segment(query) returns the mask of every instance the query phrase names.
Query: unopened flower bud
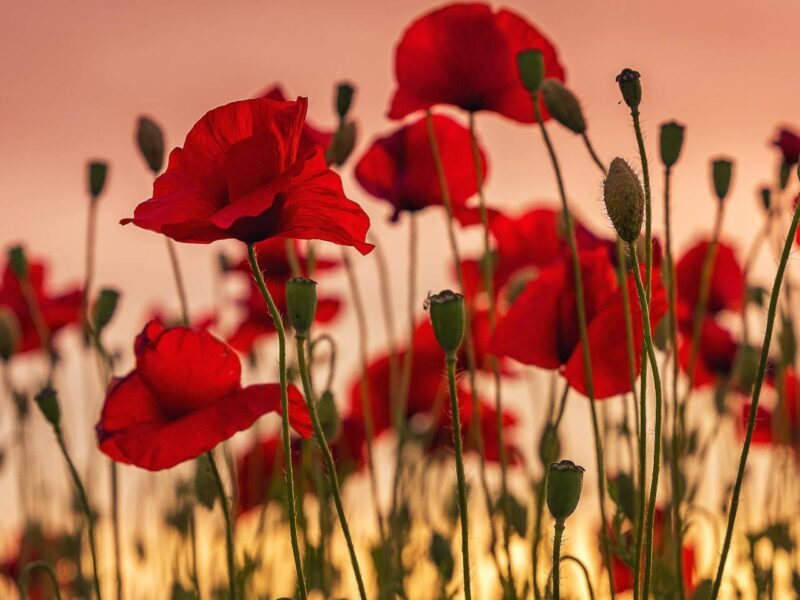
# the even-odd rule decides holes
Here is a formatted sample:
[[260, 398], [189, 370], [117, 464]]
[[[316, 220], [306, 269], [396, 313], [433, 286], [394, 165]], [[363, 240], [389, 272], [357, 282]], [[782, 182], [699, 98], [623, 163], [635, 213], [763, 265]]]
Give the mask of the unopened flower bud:
[[98, 297], [94, 305], [92, 315], [92, 321], [95, 332], [99, 334], [111, 321], [116, 311], [120, 295], [117, 290], [109, 288], [105, 288], [100, 290]]
[[539, 446], [539, 452], [540, 458], [544, 464], [549, 464], [556, 459], [560, 451], [560, 442], [557, 427], [553, 424], [549, 422], [543, 431]]
[[165, 148], [163, 135], [160, 126], [153, 120], [145, 116], [139, 116], [136, 134], [136, 141], [140, 151], [148, 166], [155, 175], [162, 170], [164, 161]]
[[295, 330], [298, 335], [305, 335], [309, 330], [313, 322], [317, 307], [317, 292], [316, 288], [317, 284], [314, 280], [300, 277], [296, 277], [288, 280], [286, 286], [286, 301], [287, 311], [291, 325]]
[[607, 213], [621, 239], [626, 242], [633, 242], [640, 236], [644, 215], [644, 194], [638, 177], [625, 160], [619, 157], [612, 160], [604, 184], [604, 201]]
[[582, 490], [583, 476], [585, 469], [569, 460], [563, 460], [558, 463], [550, 463], [548, 473], [546, 499], [548, 508], [557, 523], [563, 523], [575, 510], [578, 504]]
[[637, 110], [641, 101], [642, 93], [641, 83], [640, 79], [641, 77], [639, 72], [629, 68], [624, 68], [616, 77], [616, 81], [620, 89], [624, 102], [633, 110]]
[[335, 132], [325, 153], [326, 162], [331, 166], [340, 166], [344, 164], [351, 154], [356, 142], [357, 134], [357, 130], [355, 122], [351, 121], [341, 125]]
[[761, 202], [764, 209], [769, 212], [771, 208], [771, 189], [766, 186], [761, 188], [759, 193]]
[[458, 349], [463, 339], [465, 330], [465, 309], [463, 296], [450, 290], [445, 290], [437, 294], [427, 296], [426, 307], [429, 311], [431, 321], [436, 338], [441, 348], [448, 354], [455, 353]]
[[680, 155], [682, 147], [684, 135], [684, 126], [674, 121], [661, 124], [660, 135], [660, 146], [661, 160], [665, 167], [670, 168], [676, 163]]
[[104, 188], [107, 176], [108, 168], [108, 164], [104, 161], [91, 161], [88, 165], [88, 182], [89, 192], [92, 199], [95, 200], [100, 196]]
[[537, 92], [541, 86], [545, 76], [545, 69], [543, 56], [540, 50], [531, 49], [519, 52], [516, 57], [518, 70], [523, 87], [531, 93]]
[[718, 159], [713, 161], [712, 166], [712, 177], [716, 195], [719, 201], [724, 201], [729, 192], [732, 175], [733, 164], [730, 160], [724, 159]]
[[0, 306], [0, 359], [7, 362], [14, 355], [18, 348], [21, 334], [19, 322], [13, 312], [5, 306]]
[[61, 414], [58, 397], [56, 391], [50, 387], [45, 387], [38, 392], [35, 397], [35, 401], [37, 405], [46, 419], [53, 427], [58, 428], [60, 425]]
[[337, 86], [336, 101], [336, 110], [341, 120], [344, 120], [351, 107], [355, 89], [350, 83], [342, 82]]
[[8, 260], [10, 268], [14, 275], [20, 280], [27, 278], [28, 274], [28, 263], [24, 248], [21, 246], [14, 246], [8, 250]]
[[782, 191], [786, 189], [791, 172], [791, 165], [785, 161], [781, 163], [779, 170], [779, 187]]
[[579, 101], [572, 92], [557, 80], [553, 79], [545, 79], [541, 86], [541, 90], [545, 106], [549, 114], [558, 122], [575, 133], [582, 134], [586, 131], [586, 124]]

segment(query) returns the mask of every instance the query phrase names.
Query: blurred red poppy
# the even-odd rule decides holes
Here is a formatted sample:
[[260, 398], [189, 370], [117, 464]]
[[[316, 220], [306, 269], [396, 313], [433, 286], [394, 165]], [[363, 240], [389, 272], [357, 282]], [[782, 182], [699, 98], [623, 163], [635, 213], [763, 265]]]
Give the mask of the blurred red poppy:
[[[725, 310], [737, 311], [744, 301], [745, 285], [743, 271], [737, 260], [732, 246], [719, 242], [712, 272], [707, 308], [708, 312], [712, 314]], [[702, 240], [687, 250], [676, 264], [677, 297], [679, 305], [679, 320], [691, 326], [694, 310], [699, 300], [702, 271], [709, 244], [709, 240]]]
[[[428, 137], [426, 122], [424, 118], [403, 126], [387, 136], [376, 138], [356, 166], [355, 173], [356, 179], [369, 194], [389, 202], [393, 207], [392, 221], [396, 221], [401, 211], [419, 211], [426, 207], [442, 204], [441, 192]], [[453, 207], [462, 205], [477, 192], [477, 183], [473, 166], [472, 150], [469, 131], [461, 125], [448, 117], [435, 114], [433, 121]], [[484, 179], [487, 171], [486, 155], [481, 151]]]
[[[0, 576], [8, 579], [11, 584], [16, 585], [25, 566], [36, 561], [44, 561], [56, 567], [60, 561], [63, 568], [57, 570], [57, 574], [62, 591], [73, 591], [75, 564], [65, 564], [68, 558], [65, 551], [65, 544], [63, 538], [45, 533], [39, 525], [28, 524], [25, 530], [19, 534], [14, 545], [4, 557], [0, 558]], [[26, 600], [43, 600], [51, 598], [52, 583], [42, 570], [36, 570], [29, 573]]]
[[317, 239], [354, 247], [366, 255], [373, 247], [364, 242], [370, 219], [359, 206], [345, 197], [339, 176], [327, 167], [322, 150], [316, 149], [311, 155], [299, 154], [308, 101], [303, 97], [293, 102], [281, 102], [264, 97], [230, 103], [207, 113], [189, 132], [183, 147], [172, 150], [166, 172], [156, 179], [152, 198], [137, 206], [133, 218], [121, 220], [166, 235], [180, 242], [207, 243], [223, 239], [236, 239], [250, 244], [270, 238]]
[[[565, 257], [561, 262], [542, 270], [537, 278], [531, 281], [498, 323], [492, 341], [492, 350], [499, 356], [507, 356], [523, 363], [549, 369], [559, 369], [571, 387], [584, 394], [587, 390], [580, 346], [573, 272], [569, 258]], [[605, 248], [580, 253], [580, 260], [594, 384], [595, 399], [603, 399], [631, 391], [631, 382], [627, 369], [619, 367], [628, 361], [622, 293], [617, 284], [614, 267]], [[638, 373], [642, 340], [642, 316], [632, 278], [629, 274], [628, 288], [633, 328], [635, 365]], [[651, 302], [651, 324], [654, 328], [666, 310], [664, 292], [654, 275], [654, 290]]]
[[[206, 452], [235, 433], [249, 428], [258, 418], [269, 412], [280, 412], [280, 390], [277, 384], [254, 385], [242, 388], [240, 381], [241, 368], [238, 356], [231, 348], [205, 331], [186, 328], [163, 329], [157, 322], [149, 322], [135, 341], [136, 368], [125, 377], [115, 379], [108, 388], [100, 419], [96, 427], [100, 449], [114, 460], [152, 470], [169, 468]], [[293, 385], [289, 390], [290, 420], [294, 429], [306, 438], [311, 434], [310, 419], [302, 395]]]
[[[765, 380], [765, 384], [775, 389], [776, 393], [782, 401], [777, 403], [775, 408], [768, 408], [764, 406], [763, 402], [759, 404], [756, 414], [756, 419], [752, 442], [757, 445], [787, 444], [795, 448], [800, 449], [800, 392], [797, 375], [791, 371], [785, 371], [781, 379], [772, 372]], [[740, 436], [744, 436], [752, 405], [747, 401], [741, 407]]]
[[[718, 324], [714, 319], [709, 317], [705, 319], [700, 334], [700, 338], [694, 371], [693, 388], [699, 388], [715, 384], [720, 378], [727, 379], [732, 373], [738, 350], [738, 345], [729, 330]], [[690, 329], [683, 331], [679, 344], [678, 355], [680, 368], [687, 373], [691, 357], [692, 334]]]
[[[413, 112], [439, 104], [450, 104], [468, 111], [490, 110], [517, 121], [530, 123], [535, 121], [530, 94], [522, 86], [517, 70], [516, 55], [523, 50], [538, 49], [543, 53], [546, 76], [564, 81], [564, 70], [558, 60], [556, 49], [546, 37], [522, 17], [506, 9], [494, 12], [489, 5], [480, 3], [448, 5], [428, 13], [414, 21], [405, 31], [396, 48], [395, 69], [397, 88], [392, 99], [388, 116], [392, 119], [400, 119]], [[543, 117], [549, 118], [542, 105]]]
[[[236, 504], [237, 516], [241, 516], [269, 501], [271, 497], [272, 486], [283, 478], [283, 471], [284, 461], [282, 440], [279, 434], [273, 434], [265, 437], [251, 445], [237, 460], [236, 466], [238, 495]], [[301, 455], [294, 439], [293, 442], [292, 463], [295, 467], [299, 467]]]
[[[31, 261], [28, 266], [30, 284], [45, 326], [51, 335], [66, 326], [80, 321], [82, 296], [80, 289], [73, 288], [63, 293], [54, 295], [49, 292], [46, 285], [47, 269], [44, 263]], [[5, 265], [0, 288], [0, 307], [4, 307], [10, 311], [16, 319], [20, 336], [15, 352], [22, 353], [42, 349], [42, 341], [38, 333], [27, 302], [19, 281], [9, 264]]]
[[[317, 147], [324, 151], [329, 145], [333, 137], [333, 131], [326, 131], [312, 125], [307, 120], [303, 127], [299, 143], [299, 156], [306, 156], [314, 152]], [[273, 84], [257, 96], [281, 102], [288, 101], [288, 98], [280, 84]]]
[[778, 138], [774, 141], [774, 145], [780, 149], [785, 163], [791, 166], [797, 164], [800, 159], [800, 135], [787, 128], [783, 128], [779, 131]]

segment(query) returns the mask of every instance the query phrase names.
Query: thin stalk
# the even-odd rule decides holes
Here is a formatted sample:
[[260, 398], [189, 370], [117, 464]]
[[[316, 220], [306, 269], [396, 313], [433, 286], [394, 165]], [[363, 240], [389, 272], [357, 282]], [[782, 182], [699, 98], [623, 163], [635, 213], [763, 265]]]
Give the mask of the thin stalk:
[[194, 510], [192, 509], [189, 522], [190, 544], [192, 567], [192, 580], [196, 597], [196, 600], [200, 600], [200, 587], [198, 571], [197, 548], [197, 543], [196, 522]]
[[184, 281], [178, 260], [177, 253], [174, 242], [169, 238], [165, 237], [165, 241], [179, 299], [181, 311], [182, 320], [185, 326], [189, 326], [189, 314], [187, 296]]
[[233, 527], [228, 501], [224, 485], [219, 471], [214, 459], [213, 453], [209, 450], [207, 457], [216, 485], [225, 522], [226, 544], [226, 558], [228, 574], [229, 593], [232, 600], [235, 600], [237, 596], [236, 589], [236, 579], [234, 550]]
[[297, 584], [300, 600], [307, 600], [307, 590], [297, 533], [297, 520], [293, 470], [291, 455], [291, 449], [289, 423], [288, 386], [286, 360], [286, 343], [285, 332], [281, 316], [267, 287], [257, 260], [256, 250], [253, 244], [248, 244], [248, 253], [251, 270], [263, 297], [266, 302], [278, 336], [279, 348], [279, 374], [281, 393], [282, 434], [287, 495], [286, 499], [291, 542], [297, 579]]
[[643, 183], [645, 198], [645, 286], [649, 300], [651, 290], [652, 256], [652, 209], [650, 179], [647, 155], [642, 133], [640, 121], [640, 114], [638, 108], [631, 108], [631, 115], [641, 163]]
[[591, 582], [591, 578], [587, 567], [580, 559], [572, 555], [565, 555], [560, 558], [561, 562], [571, 561], [575, 563], [581, 570], [584, 576], [589, 597], [590, 600], [595, 600], [595, 595], [593, 587]]
[[27, 582], [31, 573], [35, 570], [41, 570], [47, 573], [48, 577], [51, 581], [52, 587], [56, 600], [62, 600], [60, 589], [55, 571], [51, 565], [44, 561], [36, 561], [26, 565], [20, 574], [18, 581], [18, 587], [20, 599], [27, 599]]
[[606, 166], [599, 157], [596, 152], [590, 140], [586, 131], [585, 130], [582, 134], [583, 141], [593, 161], [597, 166], [602, 173], [605, 174], [607, 170]]
[[554, 525], [553, 559], [552, 576], [552, 582], [553, 600], [560, 600], [560, 552], [565, 525], [563, 520], [557, 520]]
[[[748, 251], [743, 268], [743, 278], [746, 287], [748, 280], [748, 276], [750, 273], [761, 248], [765, 242], [769, 240], [772, 223], [772, 211], [768, 211], [763, 226], [752, 243]], [[746, 301], [742, 303], [741, 313], [742, 327], [742, 345], [747, 346], [749, 343], [749, 332], [747, 320], [747, 309], [750, 304]]]
[[455, 375], [457, 358], [455, 352], [447, 353], [446, 362], [448, 374], [449, 392], [451, 403], [451, 416], [453, 431], [453, 441], [455, 453], [459, 508], [461, 531], [461, 546], [464, 592], [465, 600], [471, 600], [469, 544], [468, 503], [466, 488], [466, 479], [464, 471], [460, 415], [460, 411], [457, 394], [456, 379]]
[[92, 284], [94, 279], [95, 263], [96, 231], [97, 209], [98, 203], [96, 198], [91, 198], [89, 202], [89, 209], [87, 212], [87, 238], [85, 252], [85, 270], [83, 292], [81, 303], [81, 315], [84, 327], [89, 326], [90, 321], [89, 312], [89, 308]]
[[661, 460], [662, 430], [662, 389], [659, 369], [651, 333], [649, 302], [646, 289], [642, 282], [638, 257], [635, 245], [632, 241], [628, 246], [633, 262], [633, 273], [642, 312], [643, 330], [643, 340], [653, 374], [653, 380], [655, 392], [655, 416], [654, 453], [650, 491], [646, 517], [647, 521], [645, 530], [646, 540], [644, 563], [644, 575], [641, 598], [649, 598], [653, 557], [653, 531], [656, 500]]
[[120, 511], [119, 494], [118, 471], [117, 463], [112, 460], [109, 465], [110, 474], [111, 509], [113, 536], [113, 548], [115, 563], [115, 573], [116, 595], [117, 600], [122, 600], [123, 596], [123, 581], [122, 570], [121, 547]]
[[345, 538], [361, 600], [366, 600], [367, 596], [348, 522], [344, 510], [337, 474], [336, 467], [317, 413], [309, 376], [305, 350], [306, 336], [296, 333], [295, 337], [298, 362], [306, 402], [310, 415], [317, 443], [324, 459], [328, 473], [333, 498], [342, 531]]
[[755, 381], [748, 423], [731, 500], [731, 504], [721, 556], [713, 586], [710, 600], [716, 600], [719, 594], [727, 556], [730, 548], [744, 477], [745, 470], [755, 424], [758, 405], [762, 386], [767, 367], [769, 351], [782, 281], [790, 253], [794, 242], [800, 216], [800, 201], [795, 205], [793, 217], [783, 249], [775, 279], [770, 299], [765, 333], [757, 376]]
[[589, 346], [583, 283], [573, 221], [568, 205], [565, 188], [559, 163], [540, 111], [538, 93], [533, 92], [532, 99], [535, 116], [549, 155], [557, 182], [567, 233], [573, 271], [578, 321], [587, 395], [589, 401], [594, 439], [595, 455], [598, 473], [598, 499], [602, 524], [601, 533], [603, 561], [608, 574], [610, 592], [612, 600], [615, 596], [610, 554], [606, 530], [607, 521], [605, 503], [605, 476], [602, 441], [594, 399], [594, 388], [590, 348]]

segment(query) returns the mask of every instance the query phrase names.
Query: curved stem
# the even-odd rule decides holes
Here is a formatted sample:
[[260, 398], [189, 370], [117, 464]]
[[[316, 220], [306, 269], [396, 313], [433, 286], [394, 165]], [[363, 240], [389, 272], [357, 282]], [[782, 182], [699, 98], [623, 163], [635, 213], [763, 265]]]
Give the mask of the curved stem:
[[18, 587], [21, 600], [27, 599], [27, 582], [31, 573], [35, 570], [41, 570], [47, 573], [52, 585], [53, 591], [57, 600], [61, 600], [62, 598], [56, 574], [53, 568], [49, 563], [42, 561], [36, 561], [26, 565], [22, 571], [18, 579]]
[[348, 522], [344, 511], [337, 474], [336, 467], [317, 413], [309, 376], [308, 367], [306, 360], [305, 350], [306, 336], [299, 334], [295, 334], [299, 370], [305, 397], [312, 423], [316, 440], [325, 462], [331, 486], [331, 491], [342, 531], [346, 541], [361, 600], [367, 600], [366, 592]]
[[233, 526], [227, 497], [224, 485], [219, 471], [214, 459], [213, 453], [210, 450], [206, 455], [215, 481], [225, 522], [226, 542], [226, 557], [230, 598], [236, 600], [236, 581], [233, 530]]
[[552, 578], [553, 600], [560, 600], [560, 552], [565, 525], [563, 521], [557, 520], [554, 525], [553, 559]]
[[187, 296], [184, 281], [178, 260], [177, 253], [174, 242], [169, 238], [165, 238], [166, 245], [179, 299], [181, 311], [181, 315], [184, 326], [189, 326], [189, 313]]
[[582, 137], [586, 147], [593, 161], [597, 166], [601, 172], [605, 175], [607, 170], [605, 165], [602, 161], [598, 156], [590, 140], [586, 131], [582, 132]]
[[324, 341], [328, 344], [330, 353], [328, 363], [328, 374], [324, 390], [331, 390], [336, 369], [337, 351], [337, 345], [331, 334], [324, 333], [315, 337], [315, 339], [309, 343], [309, 362], [313, 365], [313, 354], [319, 344]]
[[787, 236], [774, 282], [770, 299], [766, 327], [761, 356], [754, 388], [747, 428], [740, 459], [735, 483], [731, 499], [731, 503], [724, 541], [720, 560], [713, 586], [710, 600], [716, 600], [719, 594], [726, 561], [730, 546], [743, 483], [745, 470], [755, 424], [758, 405], [762, 386], [767, 367], [769, 350], [781, 286], [789, 256], [794, 242], [800, 216], [800, 201], [795, 205], [793, 218]]
[[307, 590], [297, 533], [297, 520], [293, 470], [291, 455], [291, 449], [289, 423], [288, 388], [286, 361], [286, 347], [285, 332], [280, 314], [265, 283], [258, 261], [254, 245], [248, 244], [248, 256], [251, 270], [263, 297], [266, 302], [278, 336], [279, 348], [279, 372], [281, 395], [282, 434], [287, 495], [286, 499], [291, 542], [297, 579], [297, 584], [300, 600], [307, 600]]
[[595, 600], [595, 595], [593, 587], [591, 582], [591, 578], [587, 567], [580, 559], [572, 555], [565, 555], [560, 558], [561, 562], [571, 561], [575, 563], [581, 570], [584, 576], [589, 597], [590, 600]]

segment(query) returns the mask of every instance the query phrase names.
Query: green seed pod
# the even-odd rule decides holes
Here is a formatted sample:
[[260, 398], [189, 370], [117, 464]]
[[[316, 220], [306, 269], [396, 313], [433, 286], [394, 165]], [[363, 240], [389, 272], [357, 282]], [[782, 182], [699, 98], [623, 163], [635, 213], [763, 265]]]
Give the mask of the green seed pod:
[[771, 190], [768, 186], [763, 186], [759, 191], [761, 203], [764, 209], [769, 212], [771, 208]]
[[110, 288], [104, 288], [100, 290], [97, 300], [94, 305], [92, 315], [92, 322], [96, 332], [98, 334], [110, 323], [115, 313], [120, 295], [118, 291]]
[[55, 390], [50, 387], [45, 387], [38, 392], [35, 397], [35, 402], [48, 422], [56, 429], [60, 426], [61, 413], [59, 403], [58, 396]]
[[625, 160], [619, 157], [612, 160], [604, 184], [604, 201], [607, 213], [621, 239], [626, 242], [634, 242], [640, 236], [644, 215], [644, 194], [638, 177]]
[[288, 316], [291, 324], [298, 335], [305, 335], [309, 330], [313, 322], [317, 306], [317, 292], [316, 288], [317, 284], [314, 280], [300, 277], [296, 277], [288, 280], [286, 286], [286, 303]]
[[546, 497], [548, 508], [557, 523], [562, 523], [573, 513], [577, 506], [581, 495], [583, 476], [585, 469], [569, 460], [563, 460], [558, 463], [549, 464]]
[[541, 86], [545, 76], [545, 69], [543, 56], [540, 50], [531, 49], [519, 52], [516, 57], [518, 70], [523, 87], [531, 93], [537, 92]]
[[13, 246], [8, 251], [8, 260], [11, 270], [16, 277], [20, 280], [24, 279], [28, 277], [28, 263], [24, 247], [22, 246]]
[[316, 407], [320, 423], [327, 439], [332, 440], [338, 438], [341, 428], [341, 420], [333, 393], [329, 390], [324, 390], [317, 401]]
[[546, 109], [556, 121], [575, 133], [582, 134], [586, 131], [586, 124], [579, 101], [573, 93], [560, 82], [554, 79], [545, 79], [541, 86], [542, 95]]
[[162, 131], [159, 125], [151, 119], [145, 116], [140, 116], [138, 120], [136, 135], [136, 141], [140, 151], [148, 166], [154, 174], [159, 173], [163, 167], [165, 151], [165, 146]]
[[19, 322], [13, 312], [5, 306], [0, 306], [0, 359], [7, 362], [15, 354], [18, 348], [21, 334]]
[[662, 123], [660, 130], [660, 150], [661, 160], [665, 167], [670, 168], [676, 163], [680, 155], [682, 149], [684, 134], [684, 126], [674, 121]]
[[465, 330], [465, 309], [463, 296], [450, 290], [445, 290], [437, 294], [427, 296], [426, 307], [430, 313], [430, 317], [436, 338], [441, 348], [449, 354], [457, 351], [463, 339]]
[[637, 110], [642, 98], [641, 77], [639, 72], [629, 68], [624, 68], [616, 77], [616, 81], [620, 89], [624, 101], [633, 111]]
[[779, 186], [782, 191], [786, 189], [791, 172], [791, 165], [783, 160], [779, 169]]
[[540, 458], [544, 464], [549, 464], [556, 459], [560, 451], [560, 442], [557, 429], [555, 425], [551, 423], [545, 427], [539, 445], [539, 452]]
[[357, 128], [355, 122], [351, 121], [341, 125], [335, 132], [331, 141], [325, 153], [326, 162], [331, 166], [340, 166], [345, 163], [353, 151], [357, 137]]
[[337, 87], [335, 107], [340, 119], [344, 120], [351, 107], [355, 89], [350, 83], [342, 82]]
[[108, 164], [104, 161], [93, 161], [88, 164], [88, 182], [89, 192], [92, 199], [95, 200], [100, 196], [104, 188], [107, 176], [108, 168]]
[[724, 201], [729, 192], [732, 175], [733, 164], [730, 160], [724, 159], [718, 159], [713, 161], [712, 166], [712, 176], [715, 192], [717, 197], [720, 202]]

